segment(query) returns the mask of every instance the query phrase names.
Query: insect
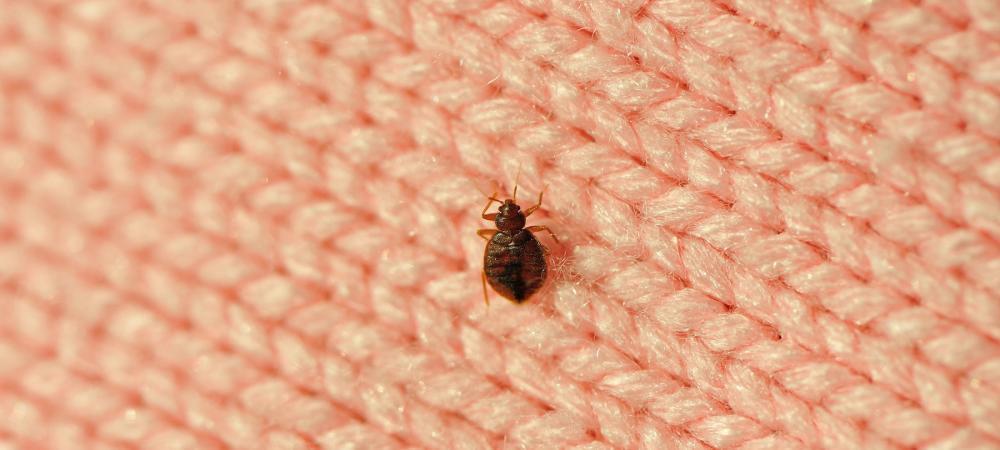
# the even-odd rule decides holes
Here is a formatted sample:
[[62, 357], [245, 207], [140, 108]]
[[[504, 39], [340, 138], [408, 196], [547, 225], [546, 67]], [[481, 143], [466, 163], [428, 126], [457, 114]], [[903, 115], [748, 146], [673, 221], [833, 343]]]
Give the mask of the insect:
[[[527, 217], [537, 210], [541, 205], [544, 192], [540, 192], [537, 203], [522, 212], [516, 201], [517, 187], [516, 184], [512, 198], [502, 201], [496, 198], [496, 192], [491, 196], [481, 215], [483, 219], [494, 221], [497, 229], [480, 229], [476, 234], [488, 241], [484, 253], [484, 267], [482, 275], [485, 304], [490, 305], [486, 288], [487, 282], [500, 295], [518, 304], [525, 302], [544, 284], [547, 276], [547, 266], [545, 249], [532, 232], [547, 231], [558, 244], [555, 234], [545, 226], [533, 226], [525, 227]], [[486, 213], [494, 202], [500, 203], [497, 213]]]

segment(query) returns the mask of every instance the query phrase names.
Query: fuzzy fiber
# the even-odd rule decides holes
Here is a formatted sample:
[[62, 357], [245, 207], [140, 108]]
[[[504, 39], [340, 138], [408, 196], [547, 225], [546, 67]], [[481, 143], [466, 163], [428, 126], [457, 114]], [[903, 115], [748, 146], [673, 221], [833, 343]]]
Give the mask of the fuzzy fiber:
[[[488, 449], [1000, 449], [1000, 0], [0, 0], [0, 449]], [[480, 277], [484, 244], [475, 231], [491, 225], [478, 217], [489, 192], [510, 193], [516, 180], [524, 207], [545, 190], [545, 202], [528, 224], [550, 226], [562, 243], [541, 236], [550, 253], [550, 282], [527, 305], [515, 306], [494, 294], [486, 307]]]

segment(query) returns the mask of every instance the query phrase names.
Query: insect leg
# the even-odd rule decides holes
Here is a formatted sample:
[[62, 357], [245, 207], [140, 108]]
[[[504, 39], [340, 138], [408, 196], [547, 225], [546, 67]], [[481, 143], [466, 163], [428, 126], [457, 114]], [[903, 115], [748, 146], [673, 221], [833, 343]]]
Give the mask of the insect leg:
[[485, 240], [489, 241], [498, 231], [499, 230], [491, 229], [481, 229], [477, 231], [477, 234]]
[[482, 275], [482, 283], [484, 299], [484, 302], [487, 307], [489, 307], [489, 302], [488, 293], [486, 285], [487, 284], [485, 272], [484, 270], [481, 275]]
[[544, 193], [542, 190], [539, 194], [538, 200], [536, 204], [536, 205], [530, 207], [524, 211], [524, 215], [527, 217], [531, 214], [541, 206]]
[[548, 227], [544, 226], [529, 226], [524, 229], [533, 232], [537, 232], [544, 231], [548, 233], [556, 243], [560, 243], [557, 237]]

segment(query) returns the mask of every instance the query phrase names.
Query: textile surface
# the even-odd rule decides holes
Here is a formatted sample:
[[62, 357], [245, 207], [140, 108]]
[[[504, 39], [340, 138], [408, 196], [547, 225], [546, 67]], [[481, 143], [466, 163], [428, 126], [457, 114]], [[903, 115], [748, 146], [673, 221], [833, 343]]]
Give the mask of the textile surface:
[[[679, 449], [1000, 449], [1000, 1], [977, 0], [0, 0], [0, 449], [381, 449], [386, 448]], [[549, 253], [550, 278], [542, 291], [520, 307], [482, 289], [482, 209], [493, 190], [506, 199], [516, 183], [522, 208], [545, 199], [528, 224], [548, 226], [560, 240], [538, 233]]]

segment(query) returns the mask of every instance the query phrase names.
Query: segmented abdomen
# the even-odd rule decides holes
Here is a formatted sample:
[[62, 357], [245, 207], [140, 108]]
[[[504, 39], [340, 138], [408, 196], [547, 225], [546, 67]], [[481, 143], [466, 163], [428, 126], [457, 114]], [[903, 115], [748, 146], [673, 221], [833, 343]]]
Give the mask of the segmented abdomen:
[[519, 302], [526, 300], [543, 285], [547, 274], [547, 268], [544, 249], [538, 241], [529, 231], [522, 230], [513, 236], [503, 233], [497, 233], [487, 245], [484, 260], [484, 268], [488, 282], [498, 293], [509, 299]]

